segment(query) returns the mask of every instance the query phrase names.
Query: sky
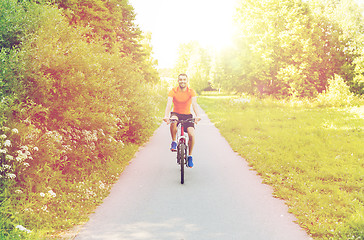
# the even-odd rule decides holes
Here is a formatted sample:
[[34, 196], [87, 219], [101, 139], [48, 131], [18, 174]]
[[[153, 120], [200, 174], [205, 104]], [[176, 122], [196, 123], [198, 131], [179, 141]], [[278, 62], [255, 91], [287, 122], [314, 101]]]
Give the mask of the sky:
[[182, 43], [187, 43], [194, 40], [199, 41], [202, 46], [219, 48], [229, 45], [232, 33], [232, 24], [235, 5], [235, 0], [214, 1], [209, 0], [129, 0], [129, 3], [134, 7], [136, 15], [136, 22], [143, 32], [151, 32], [154, 58], [158, 60], [159, 64], [158, 68], [172, 68], [177, 58], [178, 48]]

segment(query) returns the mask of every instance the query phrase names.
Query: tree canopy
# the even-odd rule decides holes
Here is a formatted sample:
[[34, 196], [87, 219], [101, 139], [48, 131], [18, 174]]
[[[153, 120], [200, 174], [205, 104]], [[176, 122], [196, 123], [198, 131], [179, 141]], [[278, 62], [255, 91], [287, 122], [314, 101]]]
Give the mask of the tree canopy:
[[[210, 72], [202, 81], [212, 83], [215, 87], [262, 96], [268, 95], [280, 98], [292, 97], [315, 97], [327, 89], [329, 79], [333, 78], [337, 74], [350, 86], [350, 90], [357, 94], [362, 94], [364, 90], [363, 73], [363, 50], [364, 22], [361, 8], [352, 0], [313, 0], [309, 1], [295, 0], [246, 0], [239, 3], [235, 15], [235, 33], [233, 46], [218, 53], [209, 52], [210, 59], [206, 65]], [[180, 55], [178, 68], [187, 56], [193, 57], [186, 51]], [[204, 54], [200, 54], [201, 60]]]
[[[6, 129], [12, 127], [22, 135], [7, 140], [11, 143], [4, 153], [0, 153], [0, 178], [11, 181], [7, 176], [14, 173], [18, 185], [28, 191], [35, 191], [43, 185], [37, 186], [34, 181], [44, 182], [43, 177], [47, 178], [48, 174], [62, 174], [68, 176], [88, 177], [85, 173], [92, 171], [96, 162], [107, 161], [116, 155], [125, 144], [142, 142], [149, 136], [150, 126], [154, 125], [155, 104], [158, 98], [158, 94], [149, 94], [153, 89], [152, 84], [159, 80], [155, 61], [151, 55], [150, 35], [143, 34], [134, 22], [135, 13], [132, 6], [125, 0], [93, 0], [83, 1], [71, 0], [39, 1], [26, 1], [9, 0], [0, 2], [0, 67], [0, 135], [5, 136]], [[24, 146], [28, 149], [38, 149], [33, 156], [33, 161], [24, 165], [12, 160], [19, 154], [19, 146]], [[42, 170], [45, 173], [38, 177], [37, 172]], [[0, 183], [0, 191], [7, 185]], [[6, 165], [12, 168], [2, 168]]]

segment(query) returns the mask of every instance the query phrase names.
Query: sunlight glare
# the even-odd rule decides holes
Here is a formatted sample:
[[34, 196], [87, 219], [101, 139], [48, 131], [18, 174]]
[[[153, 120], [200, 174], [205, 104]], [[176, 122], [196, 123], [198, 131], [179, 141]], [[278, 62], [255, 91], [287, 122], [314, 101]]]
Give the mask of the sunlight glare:
[[175, 62], [179, 44], [186, 43], [192, 41], [197, 41], [204, 47], [211, 47], [217, 50], [229, 45], [231, 41], [233, 17], [235, 4], [235, 0], [216, 1], [202, 0], [187, 0], [183, 1], [171, 0], [131, 0], [129, 1], [134, 8], [137, 15], [136, 22], [140, 27], [143, 32], [152, 32], [152, 43], [155, 57], [159, 62], [159, 67], [171, 67]]

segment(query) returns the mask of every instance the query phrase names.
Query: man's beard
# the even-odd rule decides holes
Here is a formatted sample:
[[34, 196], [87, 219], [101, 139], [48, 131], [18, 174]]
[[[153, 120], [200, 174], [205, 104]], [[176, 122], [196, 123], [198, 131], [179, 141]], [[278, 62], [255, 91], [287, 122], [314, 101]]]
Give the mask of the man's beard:
[[179, 86], [182, 90], [183, 89], [187, 87], [187, 84], [179, 84]]

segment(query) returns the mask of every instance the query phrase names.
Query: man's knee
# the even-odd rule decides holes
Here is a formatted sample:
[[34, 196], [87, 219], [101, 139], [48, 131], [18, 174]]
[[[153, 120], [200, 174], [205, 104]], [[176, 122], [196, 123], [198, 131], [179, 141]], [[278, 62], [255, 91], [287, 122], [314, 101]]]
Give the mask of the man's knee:
[[190, 138], [195, 136], [195, 129], [192, 127], [188, 127], [187, 130], [187, 132]]

